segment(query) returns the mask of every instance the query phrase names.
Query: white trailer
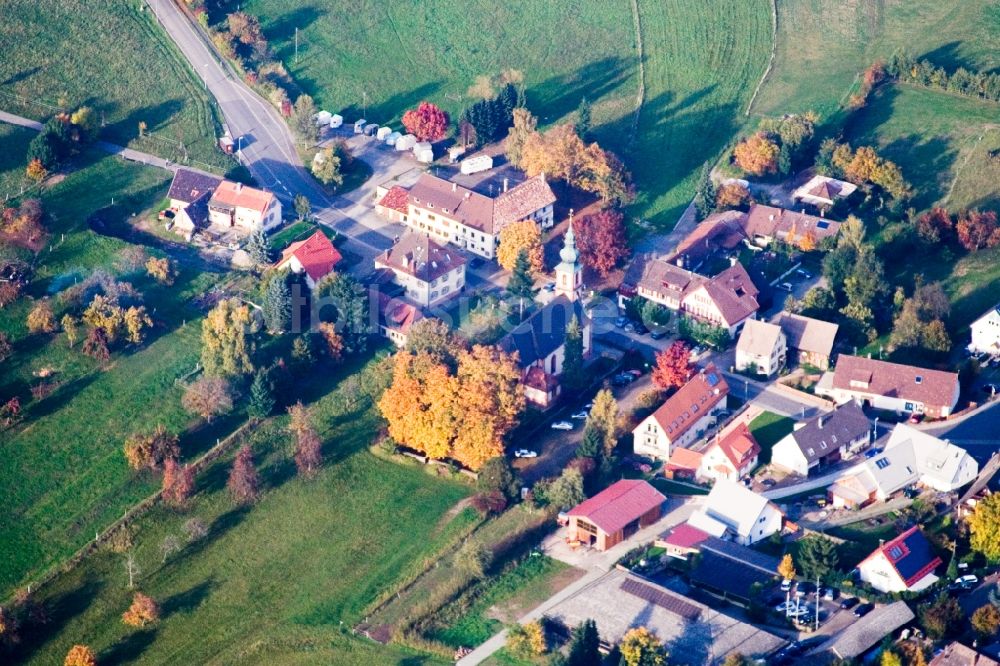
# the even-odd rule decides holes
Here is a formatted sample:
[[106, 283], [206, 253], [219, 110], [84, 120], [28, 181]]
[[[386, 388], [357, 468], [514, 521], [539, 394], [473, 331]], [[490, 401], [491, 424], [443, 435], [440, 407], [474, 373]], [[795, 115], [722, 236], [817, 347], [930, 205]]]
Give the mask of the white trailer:
[[385, 141], [386, 137], [392, 134], [392, 128], [382, 125], [375, 134], [375, 138], [381, 141]]
[[333, 115], [329, 112], [324, 110], [317, 113], [314, 118], [317, 125], [322, 126], [328, 126]]
[[462, 161], [460, 168], [462, 174], [472, 174], [491, 169], [493, 166], [493, 158], [488, 155], [479, 155]]
[[338, 128], [342, 126], [344, 121], [343, 116], [339, 114], [332, 114], [332, 115], [329, 121], [329, 126], [332, 128]]
[[367, 122], [365, 119], [358, 119], [354, 124], [354, 134], [360, 134], [362, 133]]
[[417, 142], [416, 137], [412, 134], [407, 134], [400, 137], [396, 142], [395, 147], [397, 151], [407, 150], [411, 150]]
[[397, 142], [402, 136], [398, 131], [394, 131], [385, 137], [385, 143], [390, 146], [395, 146]]
[[434, 158], [433, 148], [430, 142], [417, 142], [413, 148], [413, 154], [419, 162], [425, 163], [429, 163], [433, 162]]

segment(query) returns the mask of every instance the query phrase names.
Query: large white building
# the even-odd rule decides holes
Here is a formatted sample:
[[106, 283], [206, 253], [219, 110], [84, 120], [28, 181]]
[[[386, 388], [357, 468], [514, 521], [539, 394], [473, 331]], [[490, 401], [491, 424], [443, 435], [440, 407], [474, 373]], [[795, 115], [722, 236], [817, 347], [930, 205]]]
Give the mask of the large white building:
[[992, 308], [971, 324], [971, 341], [968, 347], [969, 351], [976, 353], [987, 353], [993, 355], [1000, 355], [1000, 305]]
[[736, 346], [735, 365], [737, 370], [743, 372], [751, 371], [769, 377], [778, 372], [784, 367], [786, 362], [787, 344], [786, 337], [780, 326], [759, 320], [748, 320], [744, 325]]
[[679, 447], [686, 447], [701, 437], [716, 419], [715, 413], [726, 408], [729, 388], [723, 377], [710, 363], [706, 368], [693, 377], [655, 411], [639, 423], [633, 431], [635, 453], [663, 460], [670, 460], [672, 450]]
[[464, 290], [466, 274], [466, 261], [459, 251], [440, 245], [432, 240], [428, 234], [407, 231], [396, 244], [374, 259], [375, 268], [393, 272], [393, 282], [404, 288], [406, 298], [423, 307], [429, 307], [460, 294]]
[[767, 538], [781, 530], [783, 517], [778, 508], [764, 497], [746, 488], [743, 484], [728, 480], [718, 480], [709, 494], [703, 507], [696, 511], [689, 519], [688, 524], [713, 536], [721, 538], [730, 538], [740, 544], [747, 546]]

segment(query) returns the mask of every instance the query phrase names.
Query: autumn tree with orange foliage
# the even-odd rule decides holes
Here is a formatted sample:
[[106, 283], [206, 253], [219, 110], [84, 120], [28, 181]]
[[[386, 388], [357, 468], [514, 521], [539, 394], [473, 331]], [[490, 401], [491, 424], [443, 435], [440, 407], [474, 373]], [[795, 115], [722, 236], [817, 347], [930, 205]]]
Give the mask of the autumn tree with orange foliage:
[[559, 179], [574, 187], [597, 194], [606, 203], [629, 203], [634, 197], [630, 175], [621, 162], [614, 154], [604, 150], [596, 143], [586, 145], [569, 122], [554, 127], [544, 133], [532, 132], [523, 138], [519, 158], [520, 166], [530, 177], [543, 173], [548, 177]]
[[422, 101], [417, 108], [406, 111], [402, 117], [402, 123], [408, 132], [416, 136], [419, 141], [437, 141], [446, 137], [450, 120], [448, 114], [433, 103]]
[[739, 183], [734, 182], [720, 186], [716, 193], [716, 209], [722, 211], [736, 209], [746, 209], [752, 202], [752, 196], [748, 189]]
[[27, 199], [17, 207], [5, 207], [0, 214], [0, 231], [11, 241], [20, 245], [37, 248], [40, 242], [45, 237], [46, 230], [42, 223], [44, 215], [41, 202], [37, 199]]
[[288, 429], [295, 439], [295, 449], [294, 460], [299, 474], [307, 478], [313, 478], [322, 463], [322, 441], [312, 422], [311, 412], [300, 402], [287, 408], [290, 418]]
[[778, 159], [781, 147], [764, 132], [757, 132], [739, 143], [733, 150], [733, 158], [736, 165], [746, 172], [757, 176], [776, 173], [778, 169]]
[[653, 384], [661, 390], [667, 390], [671, 388], [678, 388], [684, 385], [692, 375], [694, 370], [690, 358], [690, 348], [683, 340], [676, 340], [665, 350], [658, 353], [651, 376]]
[[917, 217], [916, 226], [918, 234], [927, 244], [936, 244], [940, 242], [947, 242], [953, 239], [955, 230], [955, 223], [950, 213], [942, 207], [935, 207]]
[[234, 461], [227, 483], [227, 487], [233, 500], [238, 504], [245, 505], [255, 502], [260, 497], [260, 479], [256, 469], [252, 451], [249, 445], [244, 445], [238, 452]]
[[64, 660], [64, 666], [98, 666], [94, 652], [86, 645], [74, 645], [67, 654]]
[[133, 627], [140, 628], [156, 622], [160, 619], [160, 610], [158, 604], [150, 597], [140, 592], [136, 592], [131, 605], [128, 610], [123, 613], [122, 620], [126, 625]]
[[504, 455], [503, 438], [515, 427], [524, 408], [524, 397], [519, 384], [520, 370], [510, 355], [495, 347], [475, 346], [469, 350], [458, 350], [456, 368], [453, 372], [446, 363], [427, 352], [411, 353], [401, 352], [396, 356], [392, 383], [379, 402], [379, 408], [388, 422], [389, 435], [401, 444], [436, 459], [449, 457], [472, 469], [478, 469], [489, 458]]
[[166, 504], [178, 508], [185, 507], [194, 492], [194, 472], [190, 465], [182, 466], [176, 459], [171, 457], [164, 462], [164, 474], [163, 478], [161, 496]]
[[574, 225], [581, 262], [586, 266], [592, 268], [605, 278], [629, 253], [626, 232], [621, 211], [607, 209], [582, 218]]
[[47, 177], [48, 171], [45, 167], [40, 159], [36, 158], [30, 161], [26, 168], [26, 173], [27, 177], [36, 182], [41, 182]]
[[499, 244], [496, 255], [497, 261], [503, 268], [509, 271], [514, 269], [518, 255], [522, 250], [526, 251], [532, 270], [537, 273], [542, 271], [544, 267], [541, 237], [541, 230], [536, 222], [532, 220], [524, 220], [510, 224], [500, 231]]
[[135, 433], [126, 438], [124, 445], [124, 453], [130, 467], [135, 471], [143, 468], [156, 469], [165, 463], [169, 458], [177, 458], [180, 452], [178, 444], [178, 437], [168, 432], [162, 425], [158, 425], [152, 433]]
[[324, 349], [329, 358], [334, 361], [338, 361], [342, 360], [344, 353], [344, 343], [343, 339], [337, 331], [335, 325], [331, 322], [320, 322], [317, 327], [321, 338], [325, 344]]
[[988, 211], [969, 210], [960, 215], [955, 226], [959, 242], [967, 251], [977, 251], [984, 248], [991, 248], [1000, 245], [1000, 229], [996, 212]]

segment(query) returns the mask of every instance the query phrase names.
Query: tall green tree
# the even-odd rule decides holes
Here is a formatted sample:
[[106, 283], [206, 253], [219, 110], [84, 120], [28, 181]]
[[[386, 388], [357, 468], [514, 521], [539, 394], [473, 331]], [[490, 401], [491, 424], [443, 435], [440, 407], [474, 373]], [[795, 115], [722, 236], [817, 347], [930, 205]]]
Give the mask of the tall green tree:
[[255, 373], [253, 381], [251, 384], [248, 396], [247, 412], [249, 417], [254, 420], [261, 420], [271, 415], [275, 405], [275, 401], [273, 397], [270, 384], [265, 371], [261, 370]]
[[362, 353], [367, 347], [369, 332], [369, 306], [368, 295], [362, 285], [348, 274], [336, 273], [322, 281], [317, 287], [321, 299], [318, 314], [321, 320], [333, 322], [344, 343], [344, 348], [347, 353]]
[[591, 103], [584, 95], [577, 109], [577, 115], [576, 128], [577, 132], [582, 139], [587, 140], [591, 127]]
[[262, 312], [266, 328], [272, 335], [278, 335], [288, 330], [291, 314], [291, 298], [290, 291], [283, 273], [277, 273], [272, 275], [266, 283], [263, 297]]
[[562, 372], [562, 382], [568, 389], [577, 390], [583, 388], [586, 382], [583, 360], [583, 332], [577, 318], [574, 314], [566, 328], [564, 347], [564, 356]]
[[312, 209], [312, 205], [308, 198], [303, 194], [296, 194], [293, 201], [293, 206], [300, 222], [306, 219], [310, 216]]
[[314, 119], [317, 109], [311, 96], [303, 94], [297, 98], [292, 111], [290, 122], [292, 129], [299, 141], [305, 144], [315, 143], [319, 137], [319, 129]]
[[263, 228], [258, 228], [252, 232], [247, 241], [246, 250], [254, 264], [259, 268], [269, 265], [272, 261], [273, 253], [269, 238]]
[[599, 650], [599, 636], [595, 620], [588, 619], [573, 629], [568, 655], [565, 666], [601, 666], [601, 656]]
[[533, 298], [534, 292], [533, 279], [531, 275], [531, 265], [528, 253], [526, 249], [522, 249], [517, 256], [515, 264], [507, 284], [506, 290], [509, 295], [518, 299], [520, 315], [523, 317], [524, 305], [524, 300]]
[[798, 556], [798, 562], [806, 579], [814, 581], [817, 577], [824, 579], [836, 570], [839, 558], [835, 543], [830, 539], [817, 535], [812, 535], [803, 539], [800, 543], [800, 548]]

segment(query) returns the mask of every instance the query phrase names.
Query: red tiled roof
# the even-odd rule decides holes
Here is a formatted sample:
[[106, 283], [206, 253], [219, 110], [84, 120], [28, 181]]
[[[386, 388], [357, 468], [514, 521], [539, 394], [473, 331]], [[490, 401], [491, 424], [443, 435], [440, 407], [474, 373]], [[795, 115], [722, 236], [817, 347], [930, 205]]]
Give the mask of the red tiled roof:
[[408, 203], [408, 191], [402, 187], [397, 185], [390, 188], [382, 198], [376, 205], [382, 207], [397, 211], [406, 214], [408, 211], [407, 201]]
[[908, 401], [920, 402], [927, 406], [952, 408], [954, 405], [959, 376], [955, 373], [927, 369], [850, 355], [841, 355], [838, 359], [833, 378], [833, 387], [837, 389], [904, 399]]
[[465, 264], [465, 259], [457, 250], [444, 247], [434, 241], [425, 233], [407, 231], [394, 246], [375, 259], [376, 267], [385, 266], [408, 274], [426, 282], [430, 282]]
[[315, 283], [331, 272], [336, 264], [342, 260], [342, 256], [325, 234], [321, 230], [317, 231], [307, 239], [290, 244], [283, 252], [278, 267], [282, 267], [294, 256], [303, 267], [305, 271]]
[[675, 471], [687, 471], [696, 472], [701, 465], [703, 454], [692, 450], [681, 447], [675, 447], [665, 465], [669, 469]]
[[671, 530], [666, 534], [661, 537], [662, 541], [669, 545], [681, 548], [695, 548], [709, 538], [709, 534], [697, 528], [686, 523], [682, 523]]
[[732, 326], [752, 315], [760, 308], [756, 298], [759, 292], [744, 267], [740, 263], [736, 263], [706, 282], [704, 286], [706, 291], [713, 301], [727, 324]]
[[792, 232], [796, 241], [800, 241], [806, 233], [811, 233], [815, 241], [828, 237], [834, 236], [839, 232], [840, 222], [807, 214], [760, 204], [754, 204], [750, 209], [745, 220], [747, 237], [762, 236], [760, 237], [785, 239]]
[[496, 232], [509, 224], [526, 218], [536, 211], [553, 204], [556, 200], [555, 196], [543, 175], [539, 174], [517, 185], [502, 193], [494, 199], [493, 224]]
[[274, 198], [272, 193], [229, 181], [223, 181], [216, 189], [211, 200], [211, 204], [220, 204], [253, 210], [265, 214]]
[[737, 471], [743, 467], [761, 452], [760, 446], [745, 423], [742, 423], [735, 428], [731, 429], [727, 435], [714, 444], [720, 448], [723, 453]]
[[729, 390], [728, 384], [712, 363], [693, 377], [653, 413], [653, 417], [666, 433], [670, 441], [676, 441], [701, 418], [710, 412], [712, 408], [725, 398]]
[[419, 309], [413, 305], [404, 301], [392, 298], [384, 293], [379, 293], [379, 315], [380, 323], [387, 328], [399, 331], [405, 335], [416, 322], [424, 318]]
[[585, 518], [607, 534], [613, 534], [663, 503], [667, 498], [645, 480], [625, 479], [617, 482], [593, 497], [586, 500], [569, 511], [567, 515]]

